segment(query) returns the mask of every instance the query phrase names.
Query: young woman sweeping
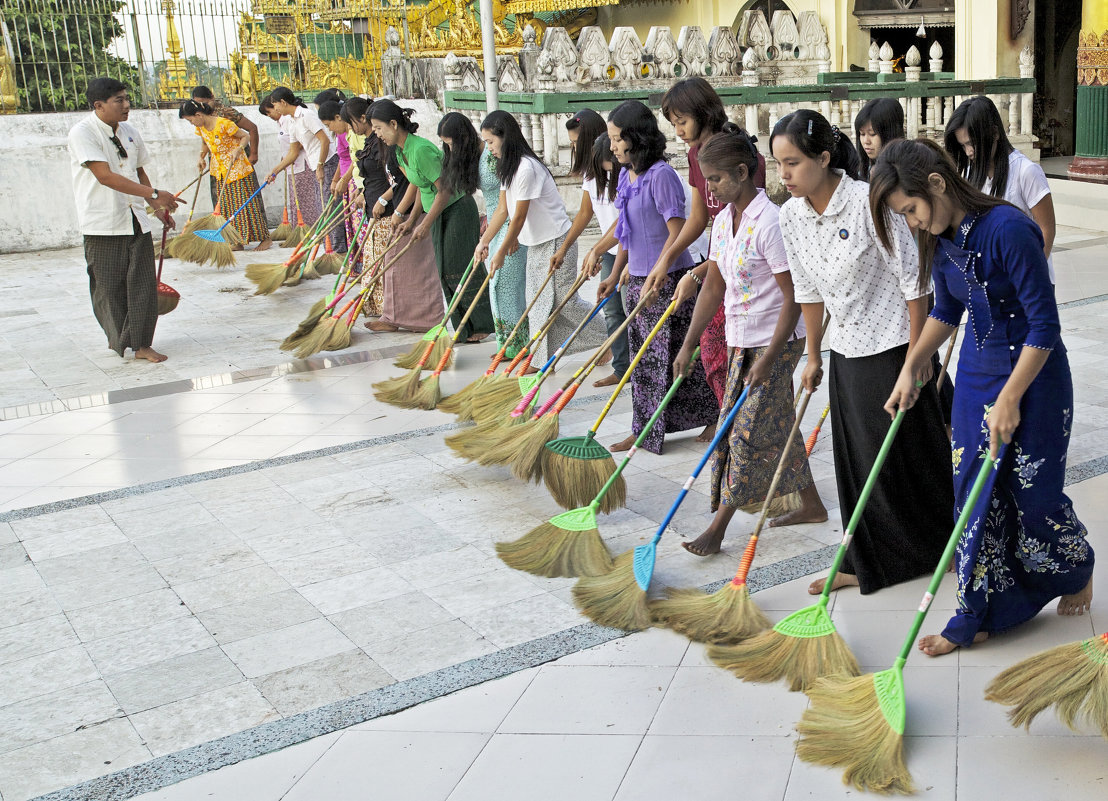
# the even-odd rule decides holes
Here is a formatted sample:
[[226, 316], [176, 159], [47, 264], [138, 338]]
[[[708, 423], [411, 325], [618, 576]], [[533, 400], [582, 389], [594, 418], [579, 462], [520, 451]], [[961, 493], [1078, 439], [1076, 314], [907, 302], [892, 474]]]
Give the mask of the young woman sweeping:
[[[613, 159], [605, 122], [601, 116], [590, 109], [582, 109], [566, 122], [567, 133], [571, 143], [571, 176], [583, 178], [580, 208], [565, 239], [552, 258], [551, 268], [561, 268], [569, 248], [573, 246], [595, 215], [602, 234], [612, 231], [618, 216], [614, 203], [618, 187], [618, 175], [622, 167]], [[626, 334], [622, 333], [611, 346], [613, 373], [592, 383], [594, 387], [617, 385], [630, 363]], [[619, 330], [626, 317], [621, 288], [618, 296], [604, 305], [604, 321], [609, 337]], [[601, 281], [607, 279], [611, 274], [618, 250], [618, 242], [599, 256]]]
[[918, 404], [915, 381], [926, 376], [932, 355], [969, 310], [969, 320], [960, 355], [954, 407], [953, 455], [956, 514], [960, 514], [984, 453], [1001, 457], [959, 543], [956, 555], [958, 609], [941, 634], [921, 637], [918, 649], [931, 656], [944, 654], [1024, 623], [1059, 595], [1058, 614], [1083, 614], [1091, 605], [1094, 557], [1083, 526], [1063, 490], [1067, 450], [1073, 418], [1072, 380], [1039, 227], [1011, 205], [977, 191], [935, 143], [919, 140], [890, 144], [875, 165], [870, 195], [877, 234], [882, 243], [891, 241], [891, 225], [904, 220], [919, 233], [921, 281], [934, 277], [936, 304], [911, 351], [885, 406], [890, 413]]
[[[478, 161], [446, 163], [443, 152], [428, 140], [415, 134], [419, 125], [411, 120], [412, 110], [402, 109], [392, 100], [378, 100], [370, 107], [369, 116], [374, 133], [386, 146], [395, 148], [398, 164], [409, 182], [406, 192], [396, 203], [397, 214], [411, 213], [407, 220], [398, 226], [398, 235], [412, 235], [416, 241], [429, 237], [433, 245], [443, 296], [452, 298], [467, 268], [479, 238], [479, 216], [472, 194], [478, 186]], [[485, 269], [475, 265], [475, 273], [451, 317], [453, 324], [459, 326], [466, 309], [477, 299], [477, 306], [465, 326], [461, 336], [466, 342], [480, 342], [495, 330], [487, 295], [477, 298], [477, 289], [484, 283]], [[476, 132], [470, 127], [459, 130], [453, 153], [478, 152]]]
[[[288, 131], [288, 118], [281, 115], [274, 108], [267, 96], [260, 101], [258, 108], [259, 112], [276, 123], [278, 127], [278, 141], [282, 161], [290, 151], [292, 138]], [[292, 183], [291, 175], [309, 169], [306, 153], [301, 149], [297, 154], [292, 164], [284, 169], [286, 180], [285, 203], [285, 215], [291, 222], [292, 226], [296, 226], [296, 199], [295, 192], [289, 192], [288, 188]]]
[[[349, 210], [352, 199], [349, 195], [354, 168], [353, 155], [357, 150], [351, 141], [352, 132], [348, 123], [342, 119], [341, 110], [345, 101], [325, 100], [319, 107], [318, 114], [322, 123], [330, 132], [334, 138], [338, 160], [338, 166], [327, 188], [330, 195], [340, 202], [345, 203]], [[353, 245], [352, 240], [356, 229], [353, 215], [348, 211], [344, 216], [344, 227], [347, 246]]]
[[977, 96], [968, 99], [959, 105], [949, 119], [945, 130], [944, 143], [947, 153], [951, 155], [961, 175], [983, 193], [1006, 200], [1034, 219], [1042, 233], [1050, 278], [1053, 284], [1055, 279], [1051, 253], [1056, 232], [1056, 218], [1050, 188], [1043, 169], [1013, 147], [1006, 136], [1004, 124], [996, 107], [987, 96]]
[[[222, 190], [225, 206], [234, 211], [253, 196], [244, 209], [234, 217], [232, 224], [246, 243], [257, 242], [255, 250], [264, 251], [272, 245], [261, 195], [253, 195], [258, 188], [257, 176], [244, 151], [250, 138], [247, 132], [225, 118], [216, 115], [213, 108], [197, 100], [186, 100], [180, 106], [179, 117], [195, 125], [196, 133], [202, 140], [202, 147], [198, 162], [198, 170], [209, 169], [212, 176], [225, 185]], [[233, 249], [241, 250], [243, 245], [235, 245]]]
[[[489, 259], [488, 266], [495, 275], [508, 255], [520, 245], [527, 245], [527, 260], [525, 298], [535, 297], [552, 267], [553, 254], [561, 247], [572, 225], [552, 175], [528, 145], [515, 118], [505, 111], [492, 111], [481, 123], [481, 136], [487, 147], [498, 160], [497, 173], [501, 183], [499, 204], [474, 251], [474, 260]], [[533, 331], [545, 322], [555, 307], [559, 306], [575, 283], [578, 248], [574, 245], [565, 250], [565, 259], [572, 265], [569, 269], [557, 268], [553, 281], [549, 282], [532, 309], [528, 327]], [[582, 297], [574, 295], [551, 324], [547, 335], [534, 351], [534, 360], [545, 361], [562, 340], [577, 328], [578, 324], [589, 316], [593, 306]], [[605, 340], [603, 328], [599, 320], [589, 324], [576, 338], [565, 353], [595, 348]], [[503, 242], [495, 253], [491, 253], [490, 242], [507, 220], [508, 227]]]
[[[920, 335], [928, 310], [930, 286], [920, 285], [917, 248], [902, 218], [891, 224], [887, 248], [878, 241], [868, 202], [868, 185], [856, 180], [858, 157], [849, 139], [815, 111], [801, 110], [783, 117], [774, 128], [769, 142], [790, 198], [781, 208], [780, 225], [794, 286], [794, 299], [801, 304], [807, 331], [807, 363], [801, 379], [806, 390], [814, 392], [823, 378], [821, 323], [826, 305], [831, 317], [829, 390], [833, 428], [833, 449], [840, 508], [844, 520], [852, 515], [875, 457], [888, 432], [882, 408], [898, 376], [911, 343]], [[903, 420], [832, 588], [858, 584], [863, 595], [934, 570], [950, 534], [952, 495], [947, 439], [934, 380], [927, 382], [916, 409]], [[819, 595], [825, 582], [820, 578], [808, 590]]]
[[[215, 116], [226, 119], [247, 134], [248, 142], [245, 151], [247, 157], [251, 165], [256, 165], [259, 151], [259, 132], [256, 124], [232, 106], [224, 105], [214, 94], [208, 86], [199, 85], [192, 88], [190, 95], [191, 99], [211, 108]], [[218, 201], [219, 188], [222, 183], [213, 175], [209, 175], [209, 185], [213, 209]]]
[[[362, 144], [354, 154], [354, 162], [362, 183], [358, 188], [357, 203], [376, 220], [363, 248], [363, 264], [373, 265], [394, 238], [394, 232], [402, 220], [395, 214], [396, 202], [407, 193], [409, 184], [397, 161], [396, 149], [388, 146], [373, 133], [368, 115], [370, 104], [364, 98], [354, 97], [344, 103], [341, 115]], [[382, 278], [382, 305], [379, 319], [367, 321], [365, 326], [375, 332], [384, 333], [402, 330], [425, 332], [439, 324], [443, 314], [442, 292], [431, 239], [424, 238], [417, 241]], [[399, 244], [390, 252], [395, 256], [403, 246]]]
[[[269, 98], [274, 110], [283, 117], [288, 118], [287, 127], [290, 138], [289, 152], [273, 169], [269, 178], [271, 184], [282, 170], [293, 164], [302, 150], [306, 155], [309, 168], [294, 174], [295, 190], [300, 212], [306, 224], [312, 226], [321, 215], [323, 206], [321, 188], [328, 188], [338, 167], [338, 156], [333, 151], [333, 143], [330, 133], [323, 125], [316, 112], [310, 109], [288, 87], [278, 87], [271, 93]], [[345, 252], [346, 248], [345, 231], [340, 225], [328, 235], [332, 246], [336, 251]]]
[[[526, 270], [527, 246], [521, 244], [515, 252], [507, 255], [503, 264], [493, 277], [490, 286], [490, 299], [495, 325], [498, 348], [505, 347], [505, 355], [513, 359], [529, 339], [531, 330], [525, 320], [510, 343], [506, 339], [519, 321], [526, 306]], [[497, 173], [498, 159], [493, 154], [490, 148], [485, 146], [479, 161], [479, 178], [486, 211], [485, 232], [499, 205], [501, 183]], [[491, 252], [498, 252], [507, 235], [507, 227], [502, 226], [490, 242], [489, 247]]]
[[[706, 328], [722, 303], [726, 313], [726, 345], [731, 355], [722, 410], [729, 410], [746, 386], [751, 389], [726, 438], [722, 440], [713, 455], [711, 507], [716, 516], [704, 534], [682, 546], [699, 557], [719, 552], [728, 524], [737, 509], [764, 500], [795, 419], [792, 377], [804, 349], [805, 327], [793, 295], [793, 284], [778, 222], [778, 209], [752, 180], [757, 166], [757, 151], [744, 131], [727, 122], [722, 130], [698, 148], [700, 170], [712, 194], [723, 205], [715, 217], [708, 268], [685, 340], [673, 366], [675, 375], [684, 372]], [[817, 492], [800, 438], [794, 437], [783, 473], [776, 490], [778, 496], [798, 493], [801, 503], [797, 509], [768, 522], [772, 526], [825, 521], [828, 516]], [[682, 281], [675, 296], [680, 304], [694, 296], [695, 290], [684, 296]]]
[[[601, 284], [597, 297], [605, 297], [621, 285], [625, 285], [628, 306], [635, 307], [643, 295], [648, 277], [660, 254], [677, 239], [686, 220], [684, 187], [675, 170], [664, 160], [665, 139], [650, 108], [637, 101], [624, 101], [610, 113], [607, 126], [614, 156], [624, 167], [615, 204], [619, 213], [615, 234], [621, 246], [612, 276]], [[615, 453], [630, 449], [672, 382], [672, 365], [686, 337], [692, 315], [691, 304], [685, 304], [670, 316], [652, 342], [639, 368], [632, 373], [633, 434], [610, 447]], [[698, 362], [641, 447], [660, 454], [666, 434], [702, 426], [714, 426], [720, 407], [706, 380], [703, 365]], [[693, 266], [692, 257], [686, 252], [677, 256], [664, 281], [653, 288], [656, 300], [634, 319], [628, 329], [629, 347], [637, 351], [672, 299], [678, 282]]]
[[905, 138], [905, 117], [904, 110], [899, 101], [893, 98], [876, 98], [864, 103], [854, 121], [855, 137], [860, 164], [859, 173], [862, 180], [869, 181], [871, 167], [884, 146], [895, 139]]

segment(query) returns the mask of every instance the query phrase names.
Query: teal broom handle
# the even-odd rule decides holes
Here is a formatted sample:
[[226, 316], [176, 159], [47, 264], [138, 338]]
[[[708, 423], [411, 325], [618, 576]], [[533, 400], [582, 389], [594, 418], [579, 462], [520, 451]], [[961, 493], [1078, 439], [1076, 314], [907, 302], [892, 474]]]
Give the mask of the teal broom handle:
[[[684, 380], [689, 376], [699, 357], [700, 347], [696, 346], [685, 372], [677, 376], [637, 439], [617, 468], [605, 483], [590, 505], [595, 508], [599, 508], [600, 501], [618, 478], [635, 453], [645, 440]], [[590, 436], [596, 432], [590, 431]]]
[[262, 183], [252, 194], [227, 220], [218, 230], [217, 233], [222, 232], [231, 222], [237, 214], [241, 212], [269, 183], [268, 179], [267, 181]]

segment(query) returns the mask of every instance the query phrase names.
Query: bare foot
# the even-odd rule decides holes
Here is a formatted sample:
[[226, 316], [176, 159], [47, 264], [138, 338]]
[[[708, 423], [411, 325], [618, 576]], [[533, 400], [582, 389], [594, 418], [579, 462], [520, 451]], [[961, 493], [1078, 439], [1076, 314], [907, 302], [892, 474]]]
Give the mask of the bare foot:
[[1091, 577], [1088, 583], [1079, 593], [1069, 595], [1065, 595], [1060, 598], [1057, 609], [1057, 614], [1070, 616], [1075, 615], [1083, 615], [1085, 611], [1091, 609], [1092, 593], [1092, 580]]
[[795, 524], [816, 523], [825, 522], [828, 518], [827, 512], [814, 485], [799, 492], [801, 505], [798, 509], [781, 515], [769, 521], [769, 527], [787, 526]]
[[[838, 572], [835, 577], [830, 590], [834, 591], [847, 586], [858, 586], [859, 582], [855, 575]], [[811, 595], [818, 595], [822, 593], [826, 582], [826, 578], [814, 580], [809, 586], [808, 593]]]
[[620, 375], [616, 373], [613, 373], [606, 377], [593, 382], [593, 387], [603, 387], [612, 386], [618, 384], [621, 379]]
[[710, 424], [704, 428], [702, 432], [696, 437], [696, 442], [706, 443], [711, 441], [715, 435], [716, 431], [716, 424]]
[[232, 251], [244, 251], [244, 248], [245, 249], [243, 245], [239, 244], [240, 245], [233, 245], [231, 248]]
[[373, 320], [365, 323], [366, 328], [372, 331], [382, 333], [388, 333], [400, 331], [399, 327], [379, 320]]
[[630, 449], [634, 444], [637, 437], [635, 435], [631, 435], [623, 440], [610, 446], [609, 450], [614, 453], [624, 452]]
[[[939, 656], [950, 653], [960, 647], [951, 641], [940, 635], [928, 635], [921, 638], [917, 644], [918, 649], [929, 656]], [[975, 644], [984, 641], [988, 638], [988, 633], [984, 632], [978, 632], [974, 637], [973, 641]]]
[[164, 362], [168, 357], [155, 351], [152, 347], [147, 346], [139, 349], [135, 353], [135, 358], [147, 360], [154, 363]]
[[480, 342], [487, 338], [491, 334], [487, 333], [476, 333], [466, 338], [466, 343], [471, 344], [475, 344]]
[[694, 555], [702, 557], [719, 553], [721, 549], [721, 544], [724, 538], [724, 533], [721, 531], [717, 532], [714, 527], [710, 527], [695, 540], [681, 543], [683, 548]]
[[259, 252], [267, 250], [273, 245], [273, 241], [268, 238], [261, 242], [253, 249], [255, 252]]

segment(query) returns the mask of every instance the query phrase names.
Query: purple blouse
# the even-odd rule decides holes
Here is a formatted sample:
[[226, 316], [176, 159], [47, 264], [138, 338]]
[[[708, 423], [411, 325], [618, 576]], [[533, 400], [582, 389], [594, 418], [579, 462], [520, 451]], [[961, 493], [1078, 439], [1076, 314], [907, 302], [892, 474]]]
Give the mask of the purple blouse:
[[[684, 186], [676, 171], [666, 162], [658, 160], [632, 183], [627, 169], [621, 172], [615, 204], [619, 214], [614, 235], [628, 254], [628, 265], [630, 274], [637, 277], [646, 277], [657, 261], [669, 236], [667, 221], [674, 218], [686, 219]], [[693, 266], [693, 259], [686, 249], [674, 262], [669, 272]]]

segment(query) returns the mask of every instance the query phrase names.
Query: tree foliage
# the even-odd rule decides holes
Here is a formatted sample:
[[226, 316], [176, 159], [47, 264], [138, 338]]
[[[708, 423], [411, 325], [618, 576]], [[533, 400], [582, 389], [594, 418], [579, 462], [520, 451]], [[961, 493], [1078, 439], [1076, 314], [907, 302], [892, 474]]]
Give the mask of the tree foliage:
[[107, 76], [121, 80], [134, 94], [140, 85], [139, 71], [126, 61], [110, 53], [108, 49], [113, 41], [125, 35], [124, 27], [115, 15], [126, 7], [126, 0], [86, 0], [80, 3], [69, 0], [0, 0], [0, 11], [13, 53], [15, 76], [21, 107], [31, 111], [57, 111], [82, 109], [88, 107], [83, 94], [91, 78]]

